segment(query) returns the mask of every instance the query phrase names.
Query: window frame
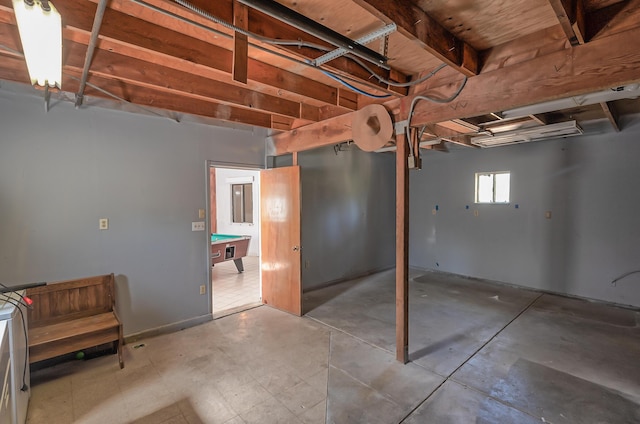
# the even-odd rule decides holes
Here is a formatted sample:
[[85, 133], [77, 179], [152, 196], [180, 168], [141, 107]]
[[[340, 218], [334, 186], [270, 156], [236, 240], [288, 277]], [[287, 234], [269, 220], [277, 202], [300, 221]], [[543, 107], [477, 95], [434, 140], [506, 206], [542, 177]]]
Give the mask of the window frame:
[[[511, 201], [511, 171], [500, 171], [478, 172], [475, 173], [475, 195], [474, 202], [475, 204], [494, 205], [509, 205]], [[505, 202], [496, 202], [496, 175], [503, 175], [508, 173], [509, 177], [509, 185], [508, 200]], [[492, 179], [492, 200], [487, 202], [487, 201], [479, 201], [480, 187], [480, 176], [486, 176], [490, 175]]]
[[[253, 225], [253, 182], [235, 182], [230, 184], [231, 202], [231, 224], [249, 224]], [[242, 221], [236, 221], [236, 202], [235, 187], [239, 186], [241, 191], [240, 200], [240, 214], [242, 218]], [[247, 221], [247, 215], [249, 211], [247, 211], [248, 201], [250, 204], [250, 212]]]

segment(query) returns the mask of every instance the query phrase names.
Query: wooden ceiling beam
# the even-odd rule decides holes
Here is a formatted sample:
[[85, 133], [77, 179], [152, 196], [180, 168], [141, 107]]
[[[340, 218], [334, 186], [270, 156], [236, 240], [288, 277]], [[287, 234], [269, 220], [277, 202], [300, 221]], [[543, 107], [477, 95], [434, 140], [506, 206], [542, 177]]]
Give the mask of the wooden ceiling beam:
[[426, 128], [426, 132], [436, 137], [449, 142], [467, 147], [471, 147], [475, 148], [475, 145], [471, 144], [469, 136], [459, 132], [442, 126], [437, 124], [429, 124]]
[[[505, 68], [501, 68], [469, 78], [465, 87], [454, 101], [444, 104], [421, 101], [415, 107], [411, 125], [417, 127], [427, 124], [488, 114], [497, 111], [515, 108], [565, 97], [575, 96], [636, 82], [640, 65], [640, 51], [635, 48], [636, 40], [640, 39], [640, 27], [561, 51], [557, 51]], [[288, 152], [299, 151], [347, 140], [350, 130], [345, 129], [353, 118], [354, 112], [341, 116], [339, 122], [323, 121], [272, 137], [276, 152]], [[396, 118], [396, 122], [407, 119], [410, 104], [417, 95], [433, 95], [433, 89], [388, 102], [383, 104]], [[309, 143], [298, 134], [315, 134], [318, 138]], [[325, 143], [318, 134], [323, 133], [338, 134]], [[456, 86], [449, 84], [439, 90], [448, 93], [455, 91]]]
[[323, 146], [336, 144], [353, 139], [353, 135], [351, 127], [353, 118], [356, 112], [352, 112], [322, 121], [322, 122], [305, 126], [286, 132], [274, 135], [270, 139], [273, 148], [267, 154], [271, 156], [278, 156], [284, 154], [307, 150]]
[[583, 0], [548, 0], [555, 13], [564, 32], [571, 45], [575, 45], [584, 44], [586, 35], [585, 20], [585, 8]]
[[[145, 87], [134, 86], [125, 82], [119, 82], [115, 80], [102, 78], [90, 75], [88, 82], [110, 93], [121, 97], [134, 104], [184, 113], [216, 119], [267, 128], [271, 126], [271, 115], [260, 111], [239, 108], [214, 102], [178, 96], [172, 93], [159, 91]], [[106, 99], [114, 100], [109, 96], [88, 86], [85, 93], [86, 96], [102, 97]], [[75, 81], [66, 81], [66, 85], [73, 91]]]
[[[220, 103], [227, 103], [237, 107], [246, 108], [297, 118], [301, 118], [301, 107], [299, 103], [273, 96], [267, 95], [234, 85], [211, 80], [207, 78], [187, 73], [107, 51], [98, 49], [94, 54], [90, 73], [95, 75], [129, 82], [137, 86], [156, 87], [161, 90], [204, 100], [212, 99]], [[86, 45], [73, 42], [67, 42], [65, 48], [64, 70], [72, 69], [77, 70], [82, 70]]]
[[636, 0], [626, 0], [619, 2], [607, 3], [603, 3], [601, 8], [586, 11], [586, 35], [589, 40], [602, 36], [604, 37], [612, 35], [616, 32], [621, 32], [637, 26], [639, 17], [640, 1]]
[[600, 105], [605, 115], [609, 121], [616, 132], [620, 132], [621, 130], [619, 123], [618, 115], [612, 102], [601, 102]]
[[[158, 62], [165, 66], [230, 82], [232, 71], [233, 55], [231, 51], [206, 41], [194, 37], [201, 33], [190, 31], [195, 36], [190, 36], [131, 16], [108, 7], [106, 11], [98, 45], [102, 48], [151, 62]], [[251, 87], [257, 89], [264, 87], [270, 88], [273, 93], [284, 90], [282, 97], [299, 97], [307, 98], [317, 104], [324, 103], [333, 105], [344, 113], [350, 109], [338, 105], [338, 89], [260, 61], [248, 58], [248, 80], [255, 82]], [[87, 1], [57, 0], [56, 6], [64, 16], [65, 31], [64, 36], [77, 41], [88, 39], [97, 5]], [[0, 21], [14, 21], [11, 0], [0, 0]], [[184, 28], [185, 24], [173, 19], [178, 26]]]
[[[109, 78], [104, 78], [93, 75], [89, 75], [85, 96], [103, 98], [112, 101], [117, 97], [124, 99], [128, 103], [132, 103], [134, 107], [151, 108], [173, 111], [226, 121], [267, 128], [271, 126], [271, 114], [193, 98], [133, 85], [125, 81], [120, 81]], [[0, 68], [0, 79], [13, 81], [31, 85], [23, 58], [0, 56], [3, 64]], [[65, 69], [62, 83], [67, 91], [73, 92], [78, 89], [81, 70]], [[93, 89], [94, 85], [105, 91]], [[112, 94], [111, 96], [104, 92]]]
[[[439, 104], [423, 101], [417, 104], [412, 122], [414, 126], [460, 118], [466, 118], [567, 97], [575, 96], [637, 82], [640, 65], [640, 51], [634, 47], [640, 36], [640, 27], [631, 30], [600, 39], [562, 51], [558, 51], [504, 68], [471, 77], [459, 97], [449, 104]], [[395, 113], [407, 113], [410, 104], [415, 96], [408, 96], [401, 99], [388, 102], [384, 105]], [[446, 88], [447, 93], [453, 92], [456, 87], [451, 85]], [[420, 94], [433, 94], [428, 91]]]
[[[248, 31], [263, 37], [282, 40], [298, 40], [326, 47], [329, 51], [337, 48], [307, 33], [280, 21], [254, 9], [249, 8], [248, 17]], [[370, 73], [355, 62], [343, 56], [326, 63], [323, 67], [343, 76], [355, 79], [358, 84], [395, 95], [403, 95], [407, 94], [407, 88], [390, 86], [371, 77]], [[213, 2], [206, 0], [195, 0], [191, 2], [206, 12], [229, 22], [223, 16], [229, 9], [233, 0], [217, 0]], [[325, 51], [305, 47], [281, 45], [273, 47], [304, 60], [318, 58], [327, 52]], [[409, 77], [398, 71], [390, 71], [371, 65], [380, 76], [388, 80], [395, 80], [399, 82], [405, 82]]]
[[387, 24], [394, 22], [398, 27], [398, 31], [406, 37], [419, 43], [421, 47], [436, 57], [467, 76], [479, 74], [479, 67], [478, 52], [471, 46], [458, 38], [432, 18], [422, 9], [410, 0], [397, 0], [393, 1], [383, 0], [355, 0], [353, 1]]
[[[583, 44], [594, 38], [597, 34], [606, 29], [609, 33], [604, 36], [613, 35], [611, 31], [612, 27], [611, 22], [621, 14], [625, 15], [631, 25], [636, 26], [637, 24], [638, 14], [637, 10], [639, 5], [637, 0], [629, 1], [603, 1], [575, 0], [548, 0], [555, 12], [568, 40], [574, 45]], [[624, 23], [621, 22], [614, 26], [614, 31], [619, 31], [624, 30]], [[626, 14], [621, 12], [626, 9]]]
[[[233, 79], [238, 82], [245, 84], [247, 83], [248, 75], [248, 37], [243, 33], [236, 31], [234, 35], [233, 66]], [[248, 27], [248, 7], [235, 0], [233, 4], [234, 17], [233, 24], [239, 28], [246, 30]]]

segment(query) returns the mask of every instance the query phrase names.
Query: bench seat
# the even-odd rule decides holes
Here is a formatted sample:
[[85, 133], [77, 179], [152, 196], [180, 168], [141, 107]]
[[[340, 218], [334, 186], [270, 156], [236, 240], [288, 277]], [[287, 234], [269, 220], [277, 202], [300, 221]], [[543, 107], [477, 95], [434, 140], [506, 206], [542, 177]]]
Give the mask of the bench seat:
[[58, 356], [109, 343], [113, 345], [114, 352], [118, 353], [120, 368], [124, 367], [122, 355], [123, 336], [122, 325], [115, 311], [114, 274], [98, 276], [49, 284], [28, 289], [27, 294], [33, 301], [32, 308], [27, 310], [29, 357], [29, 362], [34, 363]]
[[108, 343], [119, 338], [119, 322], [113, 313], [109, 312], [97, 315], [76, 319], [29, 330], [30, 362], [37, 362], [51, 357]]

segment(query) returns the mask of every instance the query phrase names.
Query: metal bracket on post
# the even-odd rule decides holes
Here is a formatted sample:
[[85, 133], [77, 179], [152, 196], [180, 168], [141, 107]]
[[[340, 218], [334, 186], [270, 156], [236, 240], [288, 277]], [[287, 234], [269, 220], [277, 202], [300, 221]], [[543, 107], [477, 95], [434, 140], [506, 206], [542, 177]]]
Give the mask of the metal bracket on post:
[[50, 98], [51, 92], [50, 94], [48, 82], [45, 82], [44, 92], [45, 108], [45, 112], [48, 112], [50, 107]]
[[394, 130], [395, 134], [398, 134], [406, 131], [407, 127], [408, 129], [409, 121], [407, 120], [402, 120], [404, 121], [395, 122], [394, 125]]
[[410, 170], [415, 169], [421, 169], [421, 160], [419, 151], [419, 147], [416, 147], [416, 143], [412, 143], [409, 124], [409, 120], [405, 120], [394, 123], [394, 130], [396, 135], [403, 133], [405, 134], [405, 141], [407, 142], [409, 149], [408, 148], [409, 154], [407, 158], [408, 163], [408, 167]]

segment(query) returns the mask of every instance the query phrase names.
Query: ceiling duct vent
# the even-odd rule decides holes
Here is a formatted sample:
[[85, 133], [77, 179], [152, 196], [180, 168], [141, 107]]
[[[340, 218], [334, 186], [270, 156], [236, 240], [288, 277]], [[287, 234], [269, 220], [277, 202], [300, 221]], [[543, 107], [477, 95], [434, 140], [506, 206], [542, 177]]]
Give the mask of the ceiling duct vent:
[[484, 148], [489, 147], [494, 147], [518, 143], [537, 141], [548, 139], [580, 135], [584, 133], [576, 121], [568, 121], [559, 123], [505, 132], [489, 136], [475, 137], [471, 138], [471, 143]]

